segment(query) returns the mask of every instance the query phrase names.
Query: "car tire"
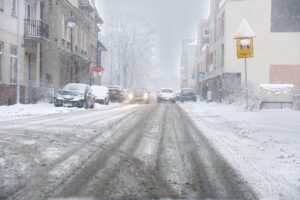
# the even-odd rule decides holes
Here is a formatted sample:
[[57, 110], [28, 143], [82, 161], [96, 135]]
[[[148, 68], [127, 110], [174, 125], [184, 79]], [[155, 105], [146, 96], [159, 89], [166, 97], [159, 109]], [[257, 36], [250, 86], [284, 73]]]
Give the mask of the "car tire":
[[94, 109], [95, 105], [95, 103], [93, 103], [90, 107], [90, 109]]
[[59, 107], [59, 105], [55, 102], [54, 101], [54, 106], [57, 107]]
[[86, 100], [83, 105], [84, 108], [87, 109], [89, 108], [88, 102]]

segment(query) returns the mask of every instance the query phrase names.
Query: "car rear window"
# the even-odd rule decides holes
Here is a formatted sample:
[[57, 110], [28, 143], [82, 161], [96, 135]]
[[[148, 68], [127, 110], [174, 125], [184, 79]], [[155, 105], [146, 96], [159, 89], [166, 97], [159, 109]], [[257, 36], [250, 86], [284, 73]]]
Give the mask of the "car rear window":
[[162, 93], [173, 93], [173, 90], [171, 89], [162, 89]]

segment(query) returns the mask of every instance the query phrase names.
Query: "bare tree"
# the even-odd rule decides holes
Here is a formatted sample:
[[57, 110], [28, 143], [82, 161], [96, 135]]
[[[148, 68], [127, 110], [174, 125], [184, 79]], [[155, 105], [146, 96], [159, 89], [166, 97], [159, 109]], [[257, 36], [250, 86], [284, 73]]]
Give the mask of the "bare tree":
[[126, 88], [130, 88], [140, 86], [144, 86], [149, 81], [145, 81], [147, 78], [147, 74], [151, 74], [154, 69], [155, 53], [155, 35], [149, 22], [143, 18], [136, 17], [128, 15], [118, 15], [120, 16], [111, 17], [107, 22], [106, 35], [103, 40], [108, 49], [108, 51], [104, 60], [105, 65], [109, 68], [109, 83], [122, 85]]

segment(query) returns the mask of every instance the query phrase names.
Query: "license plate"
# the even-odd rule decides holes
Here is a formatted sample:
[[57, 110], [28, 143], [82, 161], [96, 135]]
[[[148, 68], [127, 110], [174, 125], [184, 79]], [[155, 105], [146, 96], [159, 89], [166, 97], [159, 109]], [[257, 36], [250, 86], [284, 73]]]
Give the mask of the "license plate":
[[63, 106], [66, 107], [72, 107], [72, 103], [64, 103]]

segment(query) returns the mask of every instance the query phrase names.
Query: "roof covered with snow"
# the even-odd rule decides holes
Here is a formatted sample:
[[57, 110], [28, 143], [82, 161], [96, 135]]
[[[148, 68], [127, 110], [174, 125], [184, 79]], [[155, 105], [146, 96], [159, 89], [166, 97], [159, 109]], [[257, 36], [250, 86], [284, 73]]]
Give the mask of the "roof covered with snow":
[[285, 90], [289, 90], [294, 89], [294, 85], [292, 84], [261, 84], [260, 87], [261, 89], [273, 91]]

